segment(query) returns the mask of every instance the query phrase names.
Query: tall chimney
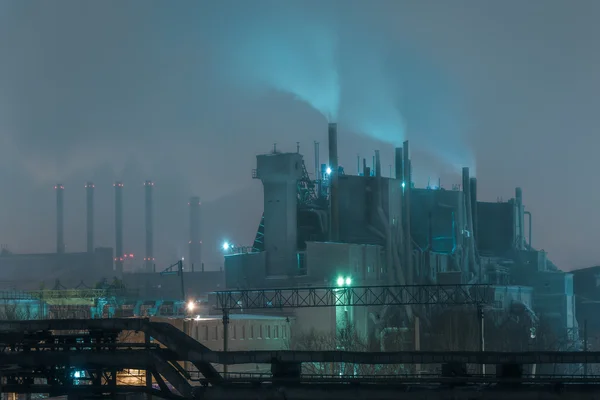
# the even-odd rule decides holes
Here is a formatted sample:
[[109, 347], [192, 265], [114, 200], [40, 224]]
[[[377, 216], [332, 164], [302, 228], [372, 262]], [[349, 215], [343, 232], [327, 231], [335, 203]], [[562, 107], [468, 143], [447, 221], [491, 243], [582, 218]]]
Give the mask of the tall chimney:
[[331, 223], [330, 232], [330, 241], [339, 241], [339, 210], [338, 187], [338, 175], [339, 169], [337, 147], [337, 123], [329, 123], [328, 128], [329, 165], [331, 169], [330, 184], [330, 212], [331, 214], [330, 219]]
[[145, 268], [145, 272], [152, 272], [154, 263], [153, 248], [153, 200], [152, 195], [154, 183], [148, 179], [144, 184], [145, 188], [145, 217], [146, 239], [146, 253], [144, 259]]
[[61, 254], [65, 252], [64, 235], [64, 187], [62, 184], [58, 184], [54, 187], [56, 191], [57, 223], [57, 233], [56, 240], [57, 238], [56, 249], [57, 253]]
[[190, 222], [189, 261], [192, 266], [194, 266], [194, 269], [201, 268], [202, 262], [201, 248], [200, 227], [200, 205], [201, 207], [200, 197], [196, 196], [191, 197], [189, 202], [190, 210]]
[[470, 233], [470, 236], [467, 242], [468, 258], [468, 272], [474, 274], [476, 273], [475, 268], [475, 243], [473, 237], [473, 219], [471, 199], [470, 178], [469, 167], [463, 167], [462, 172], [462, 177], [463, 193], [466, 216], [465, 221], [467, 225], [467, 229]]
[[123, 271], [123, 259], [124, 255], [123, 244], [123, 211], [122, 207], [123, 193], [123, 188], [124, 186], [122, 182], [118, 181], [114, 183], [115, 191], [115, 259], [115, 269], [118, 274], [121, 274]]
[[415, 284], [415, 275], [412, 264], [412, 252], [413, 248], [412, 244], [411, 227], [411, 212], [410, 208], [411, 204], [410, 200], [412, 188], [410, 160], [409, 153], [409, 142], [405, 141], [403, 144], [403, 166], [404, 164], [403, 175], [404, 189], [403, 193], [404, 215], [403, 219], [404, 223], [404, 253], [403, 255], [405, 268], [406, 270], [407, 284]]
[[395, 178], [398, 179], [403, 180], [403, 148], [401, 147], [396, 147], [395, 150]]
[[94, 253], [94, 184], [91, 182], [87, 182], [85, 186], [86, 190], [86, 215], [87, 233], [87, 253]]
[[470, 192], [471, 204], [472, 224], [473, 236], [476, 244], [477, 243], [478, 233], [478, 221], [477, 188], [477, 178], [471, 176], [470, 181]]
[[522, 189], [518, 186], [515, 190], [515, 223], [516, 229], [517, 249], [521, 250], [525, 249], [524, 224], [524, 213], [523, 200]]

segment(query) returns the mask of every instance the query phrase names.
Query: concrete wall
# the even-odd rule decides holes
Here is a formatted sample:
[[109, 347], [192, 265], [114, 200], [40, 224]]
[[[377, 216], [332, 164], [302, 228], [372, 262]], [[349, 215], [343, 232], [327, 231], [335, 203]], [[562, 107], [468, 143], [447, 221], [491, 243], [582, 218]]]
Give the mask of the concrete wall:
[[43, 254], [14, 254], [0, 256], [0, 281], [3, 289], [28, 290], [39, 290], [42, 286], [48, 290], [55, 286], [56, 280], [60, 281], [61, 286], [68, 288], [74, 288], [82, 282], [89, 287], [93, 287], [106, 278], [110, 283], [117, 274], [113, 267], [113, 252], [111, 248], [97, 248], [94, 253], [67, 253], [59, 254], [55, 253]]
[[257, 166], [256, 173], [258, 178], [263, 182], [264, 192], [264, 245], [267, 253], [266, 268], [268, 276], [294, 275], [297, 268], [296, 252], [297, 248], [297, 181], [302, 177], [302, 156], [297, 153], [274, 153], [270, 154], [257, 156]]
[[227, 288], [233, 289], [252, 288], [261, 288], [266, 277], [266, 252], [253, 253], [229, 255], [225, 256], [225, 265], [224, 265]]
[[[340, 242], [385, 245], [385, 239], [374, 233], [370, 226], [382, 231], [383, 227], [377, 214], [378, 207], [376, 194], [377, 188], [377, 181], [375, 177], [368, 177], [348, 175], [339, 175]], [[390, 221], [399, 219], [401, 206], [401, 180], [382, 178], [380, 191], [384, 213], [388, 216]]]
[[429, 239], [430, 217], [431, 215], [431, 229], [433, 238], [432, 247], [435, 252], [451, 252], [455, 241], [460, 244], [461, 238], [459, 234], [466, 224], [464, 217], [463, 192], [459, 191], [438, 190], [426, 189], [413, 189], [411, 195], [411, 234], [415, 242], [423, 249], [429, 246]]
[[378, 282], [383, 278], [385, 270], [384, 260], [382, 254], [382, 247], [375, 245], [363, 245], [346, 243], [314, 242], [309, 242], [307, 245], [306, 257], [307, 273], [308, 278], [317, 285], [320, 284], [331, 286], [335, 285], [336, 281], [339, 276], [348, 277], [352, 278], [353, 285]]

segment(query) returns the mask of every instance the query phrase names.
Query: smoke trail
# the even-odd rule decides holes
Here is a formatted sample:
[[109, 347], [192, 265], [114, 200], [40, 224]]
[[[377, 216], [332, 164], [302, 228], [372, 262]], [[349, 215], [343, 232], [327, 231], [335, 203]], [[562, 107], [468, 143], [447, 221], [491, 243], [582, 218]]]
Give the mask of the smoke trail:
[[[253, 2], [251, 9], [246, 10], [246, 6], [236, 7], [236, 14], [219, 15], [222, 22], [224, 17], [228, 25], [233, 27], [234, 34], [223, 37], [221, 52], [221, 71], [239, 85], [254, 89], [270, 89], [288, 93], [305, 102], [331, 120], [336, 120], [338, 113], [340, 92], [336, 61], [337, 40], [334, 27], [327, 23], [323, 16], [317, 17], [308, 14], [300, 4], [294, 5], [287, 2]], [[247, 18], [249, 12], [255, 17]]]

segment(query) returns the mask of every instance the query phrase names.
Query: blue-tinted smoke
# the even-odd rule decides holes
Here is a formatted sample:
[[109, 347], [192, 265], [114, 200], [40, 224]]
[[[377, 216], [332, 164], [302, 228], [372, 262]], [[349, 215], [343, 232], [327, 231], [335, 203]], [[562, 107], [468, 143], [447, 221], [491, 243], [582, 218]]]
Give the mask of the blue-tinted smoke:
[[216, 64], [228, 81], [251, 89], [280, 91], [288, 93], [306, 103], [321, 113], [330, 121], [338, 122], [342, 129], [370, 137], [397, 146], [407, 139], [411, 140], [412, 148], [432, 153], [442, 160], [448, 169], [459, 171], [463, 165], [475, 168], [469, 147], [465, 145], [463, 120], [457, 104], [461, 104], [460, 92], [449, 85], [450, 79], [419, 53], [402, 48], [388, 37], [385, 29], [361, 24], [361, 15], [341, 16], [330, 9], [317, 13], [308, 10], [305, 3], [263, 1], [252, 3], [251, 7], [237, 6], [213, 18], [219, 21], [217, 43], [219, 56]]
[[221, 15], [233, 33], [224, 37], [225, 43], [220, 52], [224, 62], [220, 67], [227, 77], [240, 85], [260, 90], [266, 88], [288, 93], [311, 106], [332, 121], [337, 120], [340, 97], [340, 87], [337, 66], [337, 36], [334, 24], [327, 24], [324, 18], [318, 22], [300, 6], [295, 6], [288, 2], [252, 2], [250, 10], [238, 3], [234, 14]]

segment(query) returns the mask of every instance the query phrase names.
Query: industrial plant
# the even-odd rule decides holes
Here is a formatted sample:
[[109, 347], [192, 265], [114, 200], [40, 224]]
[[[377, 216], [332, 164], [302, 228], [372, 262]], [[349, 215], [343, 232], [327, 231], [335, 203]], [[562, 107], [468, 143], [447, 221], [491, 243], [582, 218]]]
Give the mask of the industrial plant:
[[[53, 350], [85, 351], [53, 337], [58, 330], [78, 331], [72, 338], [96, 349], [89, 357], [101, 357], [106, 342], [119, 348], [121, 330], [138, 332], [130, 340], [153, 354], [152, 368], [139, 362], [147, 353], [132, 353], [112, 358], [112, 372], [137, 376], [148, 391], [175, 392], [186, 398], [199, 396], [198, 387], [216, 387], [233, 374], [247, 384], [292, 379], [297, 383], [316, 376], [332, 385], [369, 376], [405, 376], [417, 388], [435, 390], [442, 379], [478, 379], [495, 385], [503, 379], [532, 379], [558, 373], [570, 376], [589, 376], [588, 364], [600, 360], [589, 341], [588, 329], [600, 329], [596, 323], [587, 324], [598, 302], [575, 301], [573, 274], [560, 271], [547, 257], [546, 253], [533, 248], [532, 213], [524, 204], [523, 189], [516, 187], [514, 199], [488, 203], [478, 200], [478, 180], [463, 167], [461, 184], [446, 190], [439, 185], [420, 188], [414, 184], [409, 141], [395, 149], [394, 177], [383, 177], [379, 151], [375, 151], [372, 164], [363, 159], [357, 175], [350, 175], [338, 161], [338, 125], [328, 124], [328, 154], [324, 161], [315, 142], [314, 171], [310, 174], [302, 153], [274, 151], [257, 156], [252, 178], [260, 180], [264, 189], [264, 208], [251, 246], [223, 245], [224, 261], [221, 271], [205, 271], [202, 260], [201, 205], [199, 196], [189, 198], [189, 257], [157, 268], [154, 253], [154, 182], [144, 181], [145, 251], [142, 264], [130, 269], [123, 241], [123, 182], [114, 182], [115, 250], [94, 246], [94, 183], [86, 182], [87, 252], [66, 253], [64, 241], [64, 185], [56, 184], [56, 254], [1, 254], [0, 276], [19, 276], [2, 293], [3, 319], [26, 320], [20, 328], [31, 342], [34, 333], [52, 341]], [[68, 375], [42, 393], [64, 393], [63, 386], [89, 377], [92, 386], [115, 385], [114, 378], [98, 378], [100, 358], [78, 365], [78, 376]], [[26, 393], [32, 387], [10, 381], [2, 390]], [[587, 277], [579, 285], [592, 300], [597, 289]], [[36, 360], [20, 366], [30, 374], [38, 365]], [[46, 367], [29, 382], [47, 379]], [[213, 398], [240, 398], [226, 390]], [[16, 325], [0, 323], [0, 332], [10, 332]], [[586, 310], [584, 319], [577, 319], [576, 304]], [[154, 341], [169, 348], [170, 353], [154, 349]], [[436, 375], [440, 381], [425, 380]], [[14, 372], [15, 382], [22, 376]]]

